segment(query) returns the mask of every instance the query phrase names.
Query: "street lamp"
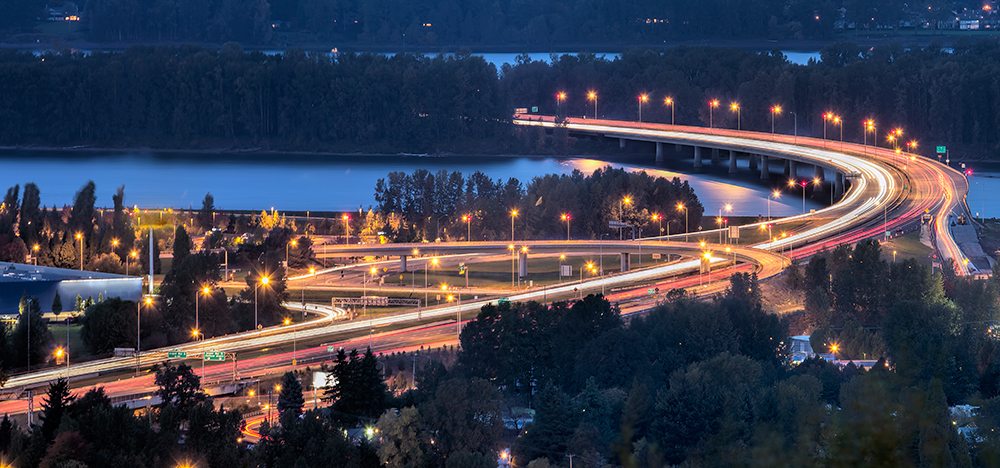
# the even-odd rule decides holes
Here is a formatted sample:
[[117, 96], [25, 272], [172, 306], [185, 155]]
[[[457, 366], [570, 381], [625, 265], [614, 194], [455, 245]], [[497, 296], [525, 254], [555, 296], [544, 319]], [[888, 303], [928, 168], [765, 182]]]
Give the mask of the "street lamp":
[[511, 267], [512, 277], [511, 284], [511, 288], [514, 289], [515, 285], [515, 262], [516, 254], [515, 247], [512, 243], [508, 247], [512, 255], [511, 259], [512, 263]]
[[715, 127], [714, 126], [714, 108], [718, 107], [720, 102], [716, 99], [709, 102], [710, 112], [710, 129]]
[[[62, 348], [58, 348], [55, 353], [56, 358], [62, 358], [65, 354], [65, 361], [66, 365], [67, 377], [68, 379], [69, 371], [69, 361], [68, 350], [64, 351]], [[68, 347], [68, 341], [67, 343], [67, 349]]]
[[345, 230], [346, 234], [345, 239], [345, 245], [349, 243], [349, 223], [350, 217], [347, 213], [342, 216], [345, 226]]
[[833, 122], [839, 126], [840, 134], [840, 142], [841, 150], [843, 147], [843, 127], [841, 118], [838, 116], [834, 116], [833, 118]]
[[129, 256], [126, 257], [126, 276], [128, 276], [129, 265], [131, 257], [132, 258], [137, 258], [137, 251], [131, 251], [129, 255]]
[[674, 118], [674, 102], [672, 98], [670, 97], [666, 97], [664, 101], [665, 105], [666, 105], [670, 106], [671, 110], [671, 125], [675, 125]]
[[770, 202], [772, 198], [776, 200], [780, 197], [780, 191], [776, 190], [772, 193], [772, 194], [768, 196], [768, 222], [772, 221], [771, 220], [771, 217]]
[[467, 223], [467, 241], [471, 243], [471, 221], [472, 217], [471, 214], [469, 215], [464, 215], [462, 216], [462, 220]]
[[33, 247], [34, 254], [33, 255], [34, 265], [37, 266], [37, 257], [40, 246], [36, 243]]
[[643, 94], [638, 97], [639, 113], [639, 123], [643, 122], [642, 121], [641, 119], [642, 115], [642, 105], [643, 103], [648, 101], [648, 96], [645, 94]]
[[[200, 332], [200, 327], [199, 304], [200, 295], [196, 291], [196, 324], [195, 329], [193, 333], [197, 341]], [[207, 296], [211, 291], [209, 286], [205, 286], [199, 291]]]
[[[293, 246], [297, 246], [297, 241], [293, 239], [288, 243], [286, 243], [286, 254], [285, 269], [287, 270], [289, 266], [288, 262], [289, 258], [289, 245]], [[287, 272], [286, 275], [287, 277]]]
[[680, 203], [677, 206], [678, 210], [683, 210], [685, 214], [685, 242], [689, 241], [689, 237], [688, 230], [689, 232], [688, 217], [688, 210], [684, 204]]
[[518, 215], [518, 211], [516, 209], [512, 209], [514, 210], [511, 210], [511, 241], [513, 244], [514, 240], [514, 218]]
[[141, 351], [141, 337], [140, 333], [141, 317], [141, 307], [144, 302], [147, 306], [152, 305], [153, 300], [151, 296], [146, 296], [143, 301], [137, 301], [137, 335], [136, 358], [136, 376], [139, 372]]
[[823, 114], [824, 134], [824, 140], [828, 139], [827, 138], [827, 133], [826, 129], [827, 127], [826, 125], [828, 120], [832, 120], [834, 116], [833, 116], [832, 112], [827, 112]]
[[[425, 299], [424, 303], [425, 307], [427, 306], [428, 302], [428, 283], [427, 272], [428, 268], [425, 263], [424, 273], [425, 271]], [[435, 266], [439, 263], [437, 258], [433, 258], [431, 259], [431, 263], [434, 267]]]
[[255, 318], [254, 322], [255, 322], [254, 328], [259, 328], [260, 326], [258, 318], [258, 303], [257, 290], [260, 285], [265, 285], [269, 284], [269, 277], [265, 276], [261, 278], [260, 283], [255, 283], [255, 288], [254, 290], [255, 294], [254, 299], [255, 297], [254, 305], [255, 303]]
[[[624, 215], [623, 204], [631, 204], [632, 201], [631, 198], [626, 196], [619, 201], [619, 222], [622, 223], [624, 222]], [[619, 227], [620, 237], [620, 241], [622, 238], [622, 229], [623, 228]]]
[[370, 272], [374, 279], [377, 269], [376, 267], [371, 267], [370, 270], [366, 270], [363, 274], [363, 296], [362, 300], [363, 304], [363, 312], [365, 316], [369, 318], [369, 350], [372, 346], [372, 318], [367, 313], [367, 303], [368, 301], [366, 292], [367, 280], [366, 275]]
[[781, 107], [776, 105], [771, 108], [771, 131], [773, 135], [775, 132], [775, 117], [776, 115], [781, 113]]
[[711, 261], [712, 257], [710, 252], [705, 252], [703, 256], [705, 257], [708, 274], [708, 285], [710, 288], [711, 282]]
[[[662, 236], [663, 232], [662, 223], [662, 216], [657, 214], [653, 214], [652, 219], [658, 222], [658, 236]], [[669, 224], [668, 222], [668, 226], [669, 228]]]
[[737, 131], [741, 130], [741, 110], [738, 103], [734, 102], [731, 105], [731, 110], [737, 113], [738, 117], [738, 122]]
[[569, 214], [561, 214], [561, 219], [566, 222], [566, 226], [567, 240], [568, 242], [570, 239], [570, 227], [571, 215]]
[[722, 237], [723, 225], [722, 227], [724, 221], [721, 215], [724, 208], [728, 212], [732, 211], [732, 204], [727, 204], [719, 208], [719, 214], [717, 220], [717, 224], [718, 222], [720, 228], [719, 235], [719, 243], [722, 244]]
[[557, 113], [561, 110], [563, 102], [566, 98], [566, 93], [564, 92], [560, 92], [556, 94], [557, 106]]
[[82, 272], [83, 268], [83, 237], [81, 233], [77, 233], [76, 236], [76, 240], [77, 238], [80, 242], [80, 269]]
[[598, 107], [598, 97], [596, 93], [592, 91], [591, 90], [588, 94], [588, 99], [593, 100], [594, 102], [594, 118], [597, 119], [598, 113], [597, 109]]
[[559, 282], [562, 283], [563, 274], [562, 273], [562, 267], [563, 261], [566, 258], [564, 254], [560, 254], [559, 259]]
[[[864, 126], [864, 146], [867, 147], [867, 138], [868, 132], [873, 132], [873, 137], [876, 136], [875, 131], [875, 123], [873, 119], [868, 119], [863, 122]], [[873, 138], [873, 142], [877, 144], [877, 138]]]

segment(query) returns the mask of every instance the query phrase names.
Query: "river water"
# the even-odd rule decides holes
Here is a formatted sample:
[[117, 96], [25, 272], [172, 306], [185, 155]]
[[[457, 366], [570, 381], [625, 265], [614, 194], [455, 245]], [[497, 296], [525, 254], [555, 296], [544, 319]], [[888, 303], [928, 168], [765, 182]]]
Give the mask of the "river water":
[[[722, 167], [706, 167], [706, 173], [693, 176], [680, 173], [691, 171], [691, 160], [669, 160], [665, 166], [654, 167], [648, 159], [612, 163], [586, 158], [557, 159], [553, 158], [460, 156], [447, 157], [373, 156], [307, 157], [276, 154], [223, 155], [190, 153], [86, 151], [39, 152], [35, 151], [0, 151], [0, 189], [33, 181], [39, 186], [43, 205], [47, 206], [72, 204], [75, 193], [91, 179], [97, 185], [97, 206], [112, 207], [112, 195], [118, 186], [125, 185], [125, 204], [148, 208], [199, 208], [206, 193], [211, 192], [217, 209], [299, 211], [346, 211], [373, 206], [375, 182], [391, 171], [411, 172], [416, 169], [459, 171], [467, 176], [478, 170], [495, 179], [516, 178], [526, 185], [534, 177], [552, 173], [569, 174], [576, 168], [588, 174], [605, 165], [646, 171], [653, 175], [688, 180], [708, 213], [715, 213], [726, 204], [733, 204], [733, 215], [753, 216], [768, 213], [768, 188], [759, 182], [755, 174], [745, 169], [735, 176], [729, 176]], [[792, 191], [770, 204], [771, 215], [784, 216], [800, 213], [802, 209], [801, 193]], [[806, 209], [821, 208], [820, 204], [806, 199]]]

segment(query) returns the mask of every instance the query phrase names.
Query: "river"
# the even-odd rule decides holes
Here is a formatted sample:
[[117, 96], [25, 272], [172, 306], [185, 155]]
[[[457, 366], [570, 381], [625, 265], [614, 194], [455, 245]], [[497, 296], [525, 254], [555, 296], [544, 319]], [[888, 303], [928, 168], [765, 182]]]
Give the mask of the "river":
[[[308, 157], [273, 154], [220, 155], [216, 154], [120, 151], [2, 151], [0, 155], [0, 189], [30, 182], [38, 184], [43, 204], [47, 206], [72, 204], [75, 193], [91, 179], [97, 185], [97, 206], [112, 207], [112, 195], [118, 186], [125, 185], [125, 204], [143, 207], [199, 208], [206, 193], [212, 192], [217, 209], [299, 211], [346, 211], [373, 206], [375, 182], [391, 171], [411, 172], [416, 169], [459, 171], [467, 175], [479, 170], [496, 179], [516, 178], [526, 185], [533, 177], [552, 173], [569, 174], [576, 168], [588, 174], [605, 165], [645, 171], [657, 176], [687, 179], [708, 213], [715, 213], [726, 204], [733, 204], [733, 215], [753, 216], [768, 213], [768, 188], [760, 184], [753, 172], [742, 171], [734, 177], [724, 173], [725, 168], [706, 167], [706, 173], [695, 176], [680, 173], [692, 170], [690, 160], [674, 159], [656, 168], [647, 158], [612, 163], [580, 157], [563, 159], [547, 158], [463, 156], [442, 157], [384, 156]], [[798, 192], [789, 192], [770, 207], [772, 215], [783, 216], [801, 213], [802, 202]], [[820, 204], [807, 199], [806, 209], [821, 208]]]

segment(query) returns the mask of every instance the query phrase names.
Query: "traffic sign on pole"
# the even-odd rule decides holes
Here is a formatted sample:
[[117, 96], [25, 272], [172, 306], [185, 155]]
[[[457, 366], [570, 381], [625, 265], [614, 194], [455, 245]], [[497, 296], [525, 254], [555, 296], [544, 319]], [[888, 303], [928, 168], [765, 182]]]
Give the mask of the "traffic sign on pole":
[[940, 154], [944, 154], [948, 151], [947, 150], [946, 146], [937, 146], [936, 149], [936, 153]]
[[327, 346], [327, 352], [329, 352], [331, 353], [336, 351], [336, 347], [334, 346]]
[[177, 349], [175, 349], [168, 352], [168, 358], [178, 358], [182, 359], [187, 358], [187, 352], [185, 351], [181, 351]]
[[208, 361], [225, 361], [225, 352], [213, 350], [209, 350], [204, 352], [203, 356], [203, 360]]

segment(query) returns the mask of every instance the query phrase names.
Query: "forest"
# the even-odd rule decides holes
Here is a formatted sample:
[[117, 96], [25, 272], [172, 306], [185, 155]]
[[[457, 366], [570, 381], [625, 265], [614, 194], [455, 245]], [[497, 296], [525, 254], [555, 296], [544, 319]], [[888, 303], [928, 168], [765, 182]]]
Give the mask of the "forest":
[[[821, 60], [804, 65], [791, 64], [781, 53], [698, 47], [677, 47], [658, 52], [646, 49], [628, 50], [612, 60], [589, 54], [555, 56], [550, 63], [523, 57], [499, 69], [466, 51], [436, 56], [338, 53], [334, 56], [293, 51], [275, 55], [244, 51], [234, 42], [217, 51], [193, 47], [133, 47], [124, 52], [32, 54], [0, 50], [0, 145], [79, 145], [180, 148], [379, 153], [554, 154], [597, 152], [616, 154], [617, 148], [565, 134], [512, 127], [511, 115], [516, 107], [538, 107], [541, 113], [583, 117], [597, 114], [604, 118], [636, 120], [640, 95], [647, 94], [642, 120], [735, 128], [770, 132], [773, 105], [783, 110], [773, 118], [776, 132], [822, 137], [826, 128], [827, 138], [888, 145], [887, 132], [900, 128], [906, 141], [917, 143], [917, 152], [932, 157], [935, 146], [948, 146], [951, 157], [991, 158], [1000, 146], [1000, 118], [995, 111], [1000, 98], [1000, 48], [996, 39], [973, 41], [962, 38], [948, 51], [936, 43], [920, 49], [894, 44], [865, 48], [849, 43], [834, 43], [821, 50]], [[822, 118], [827, 112], [841, 117], [841, 127]], [[875, 120], [874, 134], [864, 131], [863, 120]], [[712, 98], [726, 104], [720, 109], [709, 109]], [[565, 92], [568, 98], [557, 103], [556, 92]], [[739, 115], [730, 111], [730, 103], [738, 103]]]
[[[225, 42], [239, 41], [255, 45], [331, 41], [339, 43], [408, 46], [577, 44], [652, 44], [668, 41], [699, 39], [729, 40], [734, 39], [825, 39], [845, 30], [899, 33], [899, 27], [916, 23], [935, 30], [939, 21], [948, 20], [953, 10], [982, 8], [981, 2], [932, 0], [915, 5], [897, 0], [831, 0], [809, 1], [775, 0], [691, 2], [654, 0], [561, 2], [550, 0], [532, 2], [505, 0], [497, 2], [474, 1], [314, 0], [160, 0], [145, 2], [134, 0], [80, 0], [75, 4], [80, 11], [85, 35], [93, 42], [111, 43], [149, 41]], [[0, 28], [30, 32], [47, 3], [40, 0], [0, 0], [0, 10], [11, 13], [0, 19]]]

